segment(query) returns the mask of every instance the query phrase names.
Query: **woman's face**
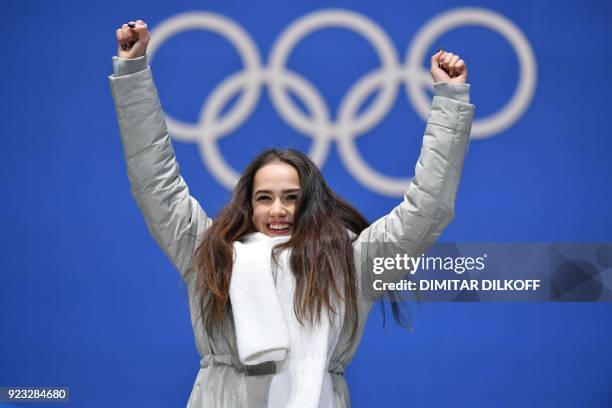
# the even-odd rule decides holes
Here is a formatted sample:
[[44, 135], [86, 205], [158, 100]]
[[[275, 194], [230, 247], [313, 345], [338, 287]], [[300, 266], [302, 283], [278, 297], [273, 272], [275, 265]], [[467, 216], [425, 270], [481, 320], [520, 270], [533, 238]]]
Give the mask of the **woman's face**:
[[295, 168], [283, 162], [273, 162], [261, 167], [255, 174], [252, 199], [253, 217], [253, 223], [258, 231], [269, 236], [279, 236], [291, 234], [294, 220], [298, 206], [301, 191], [299, 177]]

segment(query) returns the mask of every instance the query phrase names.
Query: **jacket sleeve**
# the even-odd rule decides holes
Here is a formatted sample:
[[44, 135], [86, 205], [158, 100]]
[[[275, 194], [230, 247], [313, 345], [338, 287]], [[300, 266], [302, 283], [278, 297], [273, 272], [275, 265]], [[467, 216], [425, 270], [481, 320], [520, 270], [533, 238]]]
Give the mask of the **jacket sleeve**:
[[146, 56], [133, 60], [113, 59], [114, 73], [109, 79], [115, 106], [131, 188], [131, 192], [145, 219], [148, 228], [157, 243], [185, 279], [190, 270], [197, 237], [201, 235], [211, 222], [195, 198], [190, 196], [187, 185], [179, 173], [179, 168], [169, 136], [164, 116], [150, 68], [146, 65]]
[[457, 84], [435, 83], [434, 88], [435, 95], [433, 99], [424, 135], [420, 155], [415, 168], [415, 175], [409, 185], [402, 202], [388, 214], [375, 222], [361, 233], [354, 243], [360, 291], [368, 300], [373, 300], [381, 294], [372, 290], [373, 281], [379, 279], [386, 282], [398, 281], [406, 275], [406, 271], [389, 271], [379, 275], [373, 273], [367, 262], [374, 256], [392, 255], [397, 253], [418, 256], [426, 252], [454, 217], [455, 200], [468, 143], [475, 106], [469, 103], [469, 84]]

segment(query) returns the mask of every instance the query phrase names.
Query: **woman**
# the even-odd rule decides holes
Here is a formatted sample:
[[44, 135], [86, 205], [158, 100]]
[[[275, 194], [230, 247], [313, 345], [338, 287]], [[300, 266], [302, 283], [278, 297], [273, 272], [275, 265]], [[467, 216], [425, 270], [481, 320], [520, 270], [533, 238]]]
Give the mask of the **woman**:
[[[415, 176], [402, 202], [386, 216], [370, 225], [358, 212], [329, 189], [315, 165], [303, 154], [290, 150], [264, 152], [249, 165], [235, 188], [231, 201], [213, 223], [190, 193], [179, 172], [150, 69], [145, 62], [149, 36], [145, 22], [138, 20], [117, 29], [118, 56], [113, 58], [114, 74], [109, 78], [117, 113], [133, 194], [155, 239], [180, 272], [188, 289], [191, 317], [201, 364], [187, 407], [349, 407], [349, 392], [342, 374], [355, 353], [374, 299], [357, 295], [371, 286], [371, 277], [359, 264], [364, 243], [402, 242], [402, 248], [416, 255], [424, 252], [438, 237], [454, 215], [454, 203], [475, 107], [469, 103], [466, 65], [458, 56], [440, 50], [430, 59], [435, 92]], [[384, 277], [388, 282], [402, 278], [391, 274]]]

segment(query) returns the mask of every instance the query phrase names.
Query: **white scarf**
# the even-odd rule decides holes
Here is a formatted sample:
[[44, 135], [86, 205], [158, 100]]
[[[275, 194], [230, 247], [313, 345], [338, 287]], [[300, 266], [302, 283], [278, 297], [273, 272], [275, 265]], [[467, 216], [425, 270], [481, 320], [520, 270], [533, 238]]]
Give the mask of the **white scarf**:
[[328, 344], [330, 325], [326, 315], [322, 316], [320, 323], [301, 325], [296, 319], [293, 306], [295, 279], [289, 265], [290, 250], [285, 250], [280, 253], [277, 265], [272, 263], [271, 254], [274, 246], [287, 242], [291, 238], [287, 236], [272, 238], [258, 232], [243, 237], [242, 242], [234, 242], [235, 257], [230, 285], [230, 296], [235, 326], [239, 358], [245, 365], [253, 365], [268, 361], [277, 361], [278, 372], [273, 379], [270, 392], [270, 401], [272, 405], [294, 408], [318, 407], [324, 375], [327, 371], [329, 355]]

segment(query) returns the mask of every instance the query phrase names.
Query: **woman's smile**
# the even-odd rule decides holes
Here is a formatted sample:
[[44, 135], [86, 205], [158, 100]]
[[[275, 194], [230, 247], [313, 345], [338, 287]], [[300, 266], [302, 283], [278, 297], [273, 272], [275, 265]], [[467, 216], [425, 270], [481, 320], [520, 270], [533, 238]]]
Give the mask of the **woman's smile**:
[[292, 232], [291, 231], [292, 224], [286, 222], [280, 221], [275, 221], [277, 222], [272, 222], [268, 224], [266, 224], [268, 228], [268, 233], [267, 231], [266, 235], [288, 235]]

